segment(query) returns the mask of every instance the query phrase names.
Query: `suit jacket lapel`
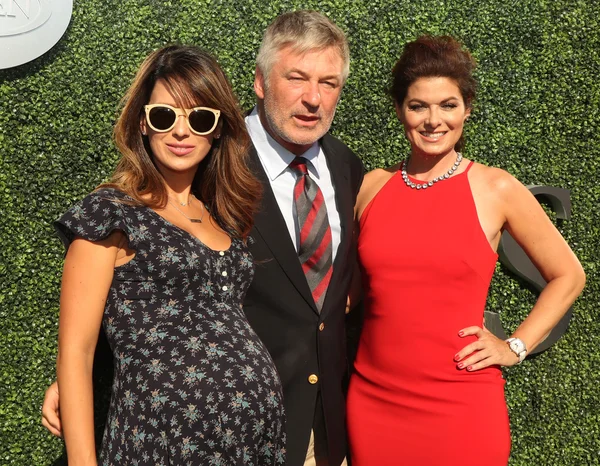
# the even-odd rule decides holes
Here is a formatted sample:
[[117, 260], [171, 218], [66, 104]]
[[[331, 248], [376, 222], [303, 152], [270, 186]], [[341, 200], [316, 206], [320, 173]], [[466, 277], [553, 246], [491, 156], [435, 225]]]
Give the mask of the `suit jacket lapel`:
[[333, 148], [329, 141], [330, 136], [326, 135], [321, 141], [323, 150], [325, 154], [332, 180], [336, 201], [336, 206], [339, 213], [341, 229], [340, 245], [333, 264], [333, 273], [323, 307], [321, 313], [329, 310], [328, 303], [335, 294], [335, 289], [340, 279], [344, 273], [352, 272], [353, 268], [350, 268], [346, 262], [345, 245], [352, 240], [353, 230], [354, 208], [352, 197], [351, 189], [349, 189], [350, 179], [350, 167], [347, 159], [337, 152]]
[[[259, 212], [254, 216], [254, 229], [262, 238], [270, 249], [273, 256], [280, 265], [289, 279], [313, 310], [318, 313], [314, 300], [304, 274], [286, 224], [271, 188], [269, 180], [259, 159], [255, 148], [251, 145], [249, 162], [250, 168], [261, 182], [263, 187], [262, 199]], [[258, 257], [254, 258], [259, 261], [265, 259]], [[274, 282], [273, 286], [278, 286]]]

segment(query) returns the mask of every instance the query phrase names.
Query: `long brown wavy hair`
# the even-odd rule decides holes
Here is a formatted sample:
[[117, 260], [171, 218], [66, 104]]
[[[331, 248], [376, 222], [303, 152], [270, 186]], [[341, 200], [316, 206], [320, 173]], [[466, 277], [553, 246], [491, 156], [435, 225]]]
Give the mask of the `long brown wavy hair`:
[[122, 102], [122, 110], [114, 130], [115, 143], [122, 156], [109, 183], [99, 186], [116, 188], [130, 196], [140, 203], [152, 208], [164, 208], [168, 201], [168, 195], [162, 175], [156, 167], [147, 137], [142, 135], [140, 124], [144, 114], [144, 105], [148, 104], [153, 89], [157, 81], [162, 80], [181, 107], [190, 108], [201, 105], [221, 110], [219, 139], [215, 138], [209, 152], [200, 164], [192, 184], [192, 192], [204, 203], [219, 226], [232, 235], [243, 239], [250, 233], [261, 192], [261, 185], [247, 167], [249, 138], [239, 105], [227, 78], [215, 59], [206, 51], [192, 46], [170, 45], [153, 52], [144, 60]]

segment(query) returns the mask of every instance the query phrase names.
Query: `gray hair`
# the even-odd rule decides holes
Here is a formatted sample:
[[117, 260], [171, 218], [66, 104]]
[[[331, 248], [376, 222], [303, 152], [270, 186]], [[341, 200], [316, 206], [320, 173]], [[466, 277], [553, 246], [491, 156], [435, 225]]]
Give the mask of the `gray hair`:
[[281, 14], [266, 28], [256, 61], [257, 67], [262, 74], [266, 85], [268, 85], [268, 77], [276, 59], [276, 54], [283, 48], [290, 45], [296, 53], [305, 53], [312, 50], [320, 50], [330, 47], [336, 47], [343, 62], [342, 75], [342, 84], [346, 82], [349, 72], [349, 46], [344, 32], [328, 18], [319, 12], [308, 10], [301, 10]]

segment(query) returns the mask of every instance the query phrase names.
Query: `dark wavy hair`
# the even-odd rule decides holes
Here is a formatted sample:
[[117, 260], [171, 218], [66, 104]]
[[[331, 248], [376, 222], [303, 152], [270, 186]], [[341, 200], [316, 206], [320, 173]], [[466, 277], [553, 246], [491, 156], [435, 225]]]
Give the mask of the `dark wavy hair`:
[[144, 116], [144, 107], [149, 101], [153, 89], [157, 81], [162, 80], [181, 107], [190, 108], [200, 105], [221, 110], [220, 139], [214, 139], [210, 151], [200, 164], [192, 185], [192, 192], [205, 203], [212, 216], [220, 226], [234, 236], [245, 238], [251, 229], [261, 192], [261, 185], [249, 170], [247, 163], [249, 140], [245, 124], [237, 99], [225, 74], [213, 56], [204, 50], [192, 46], [170, 45], [153, 52], [144, 60], [122, 102], [123, 108], [114, 130], [115, 142], [122, 156], [109, 183], [100, 186], [117, 188], [148, 207], [164, 207], [169, 199], [162, 175], [156, 167], [147, 137], [141, 134], [140, 121]]
[[[410, 85], [420, 78], [429, 77], [446, 77], [452, 79], [457, 83], [466, 107], [471, 109], [475, 99], [477, 83], [473, 75], [476, 64], [475, 60], [469, 52], [457, 40], [450, 36], [436, 36], [424, 35], [405, 45], [402, 55], [393, 68], [392, 73], [392, 82], [389, 92], [395, 103], [400, 106], [406, 97]], [[465, 144], [462, 135], [455, 146], [455, 150], [461, 150]]]

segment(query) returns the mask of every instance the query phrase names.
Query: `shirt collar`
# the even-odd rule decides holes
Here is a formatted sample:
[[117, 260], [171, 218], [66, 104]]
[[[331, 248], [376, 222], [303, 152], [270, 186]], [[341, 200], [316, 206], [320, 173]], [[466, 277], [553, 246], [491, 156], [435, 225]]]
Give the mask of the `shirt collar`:
[[[256, 105], [251, 113], [245, 117], [246, 125], [251, 139], [257, 151], [260, 160], [270, 180], [273, 181], [285, 172], [291, 162], [295, 159], [296, 155], [292, 153], [280, 144], [266, 131], [261, 122], [258, 113]], [[307, 166], [312, 175], [319, 178], [319, 170], [318, 161], [320, 149], [319, 143], [315, 142], [305, 153], [301, 154], [309, 162]]]

